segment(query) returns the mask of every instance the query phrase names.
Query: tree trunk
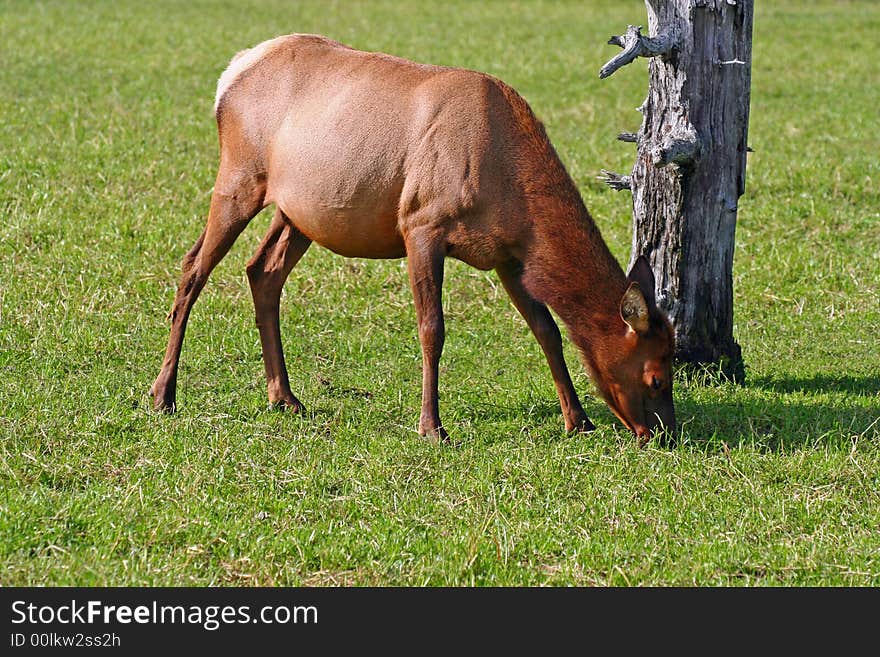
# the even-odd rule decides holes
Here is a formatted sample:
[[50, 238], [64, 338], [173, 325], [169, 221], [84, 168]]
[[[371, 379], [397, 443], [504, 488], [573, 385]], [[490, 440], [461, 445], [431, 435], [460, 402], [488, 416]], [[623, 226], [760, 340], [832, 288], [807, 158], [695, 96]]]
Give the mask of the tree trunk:
[[603, 78], [639, 55], [649, 57], [649, 94], [642, 108], [643, 122], [636, 139], [639, 153], [628, 184], [633, 194], [633, 228], [632, 261], [642, 253], [650, 259], [657, 283], [656, 297], [675, 327], [677, 359], [690, 364], [717, 363], [723, 373], [735, 380], [743, 380], [744, 370], [740, 347], [733, 338], [733, 252], [738, 199], [744, 193], [749, 105], [753, 0], [646, 0], [650, 37], [644, 37], [632, 25], [625, 36], [611, 39], [625, 50], [602, 69]]

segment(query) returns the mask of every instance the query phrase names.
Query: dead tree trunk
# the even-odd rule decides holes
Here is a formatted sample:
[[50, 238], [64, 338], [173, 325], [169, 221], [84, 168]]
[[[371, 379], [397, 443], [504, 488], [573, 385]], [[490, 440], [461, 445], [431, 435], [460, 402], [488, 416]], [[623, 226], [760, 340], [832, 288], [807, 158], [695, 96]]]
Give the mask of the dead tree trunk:
[[624, 49], [599, 71], [602, 79], [640, 56], [649, 57], [649, 94], [642, 107], [643, 121], [638, 134], [622, 133], [619, 139], [636, 142], [639, 155], [629, 177], [603, 171], [607, 182], [615, 189], [631, 189], [633, 197], [633, 228], [632, 261], [642, 253], [650, 259], [657, 283], [656, 298], [675, 326], [678, 361], [695, 364], [718, 363], [723, 373], [737, 381], [745, 378], [741, 350], [733, 336], [733, 286], [732, 269], [738, 198], [744, 193], [750, 88], [753, 0], [646, 0], [649, 36], [643, 36], [637, 27], [630, 25], [625, 34], [608, 41]]

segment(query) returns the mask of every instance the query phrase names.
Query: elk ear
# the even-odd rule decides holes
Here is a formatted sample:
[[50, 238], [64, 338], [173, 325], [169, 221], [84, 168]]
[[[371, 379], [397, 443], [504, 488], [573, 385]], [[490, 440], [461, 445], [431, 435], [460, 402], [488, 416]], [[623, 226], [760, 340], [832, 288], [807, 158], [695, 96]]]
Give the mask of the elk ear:
[[649, 328], [649, 314], [648, 305], [644, 295], [638, 282], [631, 282], [628, 287], [623, 296], [620, 305], [620, 315], [624, 322], [634, 331], [639, 334], [644, 334], [648, 332]]
[[633, 264], [627, 277], [629, 281], [638, 283], [649, 307], [655, 307], [655, 280], [654, 275], [648, 260], [644, 255], [640, 255]]

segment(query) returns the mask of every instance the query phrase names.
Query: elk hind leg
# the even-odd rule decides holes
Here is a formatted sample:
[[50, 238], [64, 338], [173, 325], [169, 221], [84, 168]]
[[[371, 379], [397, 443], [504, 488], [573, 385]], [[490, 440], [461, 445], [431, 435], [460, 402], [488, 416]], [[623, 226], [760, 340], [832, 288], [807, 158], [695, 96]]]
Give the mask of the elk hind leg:
[[170, 314], [171, 328], [162, 367], [150, 390], [155, 409], [170, 412], [176, 409], [176, 386], [180, 355], [187, 323], [191, 310], [213, 269], [222, 259], [250, 220], [262, 209], [266, 189], [264, 176], [239, 176], [231, 180], [221, 169], [216, 180], [205, 230], [183, 259], [182, 273]]
[[269, 400], [272, 405], [298, 412], [303, 411], [303, 405], [294, 395], [291, 390], [281, 342], [279, 314], [282, 288], [290, 272], [309, 247], [311, 241], [296, 229], [280, 209], [276, 209], [274, 217], [266, 234], [247, 266], [247, 272], [253, 299], [257, 326], [260, 334]]

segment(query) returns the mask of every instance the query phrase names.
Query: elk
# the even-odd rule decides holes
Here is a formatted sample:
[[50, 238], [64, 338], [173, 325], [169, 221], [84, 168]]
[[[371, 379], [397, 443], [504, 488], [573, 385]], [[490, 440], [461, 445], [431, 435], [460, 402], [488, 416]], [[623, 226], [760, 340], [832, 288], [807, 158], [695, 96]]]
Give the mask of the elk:
[[595, 428], [581, 405], [563, 357], [561, 335], [548, 307], [562, 320], [592, 381], [614, 414], [645, 444], [657, 428], [675, 429], [671, 367], [675, 341], [670, 323], [654, 303], [654, 278], [646, 258], [639, 256], [627, 276], [603, 240], [576, 187], [527, 102], [511, 87], [488, 74], [463, 69], [420, 64], [382, 53], [360, 51], [318, 35], [296, 34], [278, 37], [237, 54], [218, 81], [215, 106], [220, 146], [219, 167], [204, 231], [183, 259], [182, 274], [169, 317], [172, 325], [163, 364], [150, 392], [155, 410], [174, 411], [179, 358], [188, 317], [209, 276], [250, 220], [270, 203], [276, 207], [268, 230], [246, 267], [259, 332], [270, 404], [301, 413], [303, 406], [291, 390], [280, 337], [279, 312], [281, 290], [289, 273], [313, 242], [345, 257], [406, 258], [423, 359], [422, 396], [418, 433], [435, 441], [449, 438], [439, 416], [438, 369], [445, 336], [441, 297], [445, 257], [453, 257], [481, 270], [494, 270], [543, 350], [557, 390], [566, 430], [586, 432]]

